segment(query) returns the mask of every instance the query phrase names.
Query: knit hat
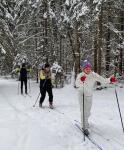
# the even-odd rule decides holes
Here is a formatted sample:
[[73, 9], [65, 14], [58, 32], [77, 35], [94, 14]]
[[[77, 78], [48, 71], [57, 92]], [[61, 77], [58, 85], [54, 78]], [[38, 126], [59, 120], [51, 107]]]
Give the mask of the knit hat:
[[50, 64], [48, 63], [47, 62], [44, 66], [44, 68], [46, 68], [50, 67]]
[[26, 64], [24, 62], [22, 65], [22, 68], [25, 68], [26, 66]]
[[92, 67], [90, 62], [87, 60], [83, 60], [85, 61], [81, 61], [80, 67], [84, 69], [88, 67], [91, 68]]

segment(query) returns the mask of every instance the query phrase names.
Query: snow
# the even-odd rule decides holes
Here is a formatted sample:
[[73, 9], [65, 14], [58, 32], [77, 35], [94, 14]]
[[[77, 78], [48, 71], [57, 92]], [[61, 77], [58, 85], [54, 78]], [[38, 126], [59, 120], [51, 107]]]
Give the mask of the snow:
[[0, 49], [1, 53], [6, 54], [6, 52], [2, 45], [0, 45]]
[[65, 3], [65, 5], [69, 6], [69, 0], [66, 0]]
[[3, 48], [1, 49], [3, 54], [6, 54], [6, 52]]
[[69, 22], [69, 18], [65, 12], [63, 12], [65, 11], [61, 12], [61, 16], [63, 16], [64, 17], [63, 22]]
[[13, 18], [11, 14], [7, 12], [6, 13], [6, 17], [9, 19], [13, 20]]
[[51, 17], [51, 18], [55, 18], [55, 14], [51, 8], [49, 8], [49, 13]]
[[78, 15], [77, 17], [79, 18], [80, 17], [84, 15], [85, 15], [88, 10], [87, 6], [83, 6], [81, 11]]
[[[77, 90], [72, 87], [72, 85], [67, 85], [61, 89], [53, 89], [54, 97], [54, 104], [56, 108], [53, 110], [48, 109], [48, 95], [44, 102], [44, 109], [39, 108], [37, 103], [36, 108], [32, 107], [39, 93], [39, 85], [34, 81], [30, 81], [30, 96], [23, 96], [18, 93], [18, 87], [20, 87], [19, 81], [11, 80], [6, 80], [1, 78], [0, 81], [0, 144], [0, 149], [3, 150], [66, 150], [96, 150], [98, 149], [87, 140], [83, 143], [83, 137], [79, 130], [74, 126], [74, 119], [80, 121], [80, 115], [77, 94]], [[93, 99], [93, 103], [90, 120], [89, 121], [92, 138], [98, 142], [104, 150], [124, 150], [124, 136], [123, 134], [119, 116], [116, 99], [115, 98], [114, 88], [108, 88], [100, 91], [94, 91]], [[124, 88], [117, 87], [118, 96], [122, 113], [123, 121], [124, 119], [124, 99], [123, 101], [124, 93]]]
[[93, 3], [98, 3], [100, 1], [98, 0], [94, 0]]
[[45, 12], [43, 16], [44, 19], [48, 18], [47, 17], [47, 12]]

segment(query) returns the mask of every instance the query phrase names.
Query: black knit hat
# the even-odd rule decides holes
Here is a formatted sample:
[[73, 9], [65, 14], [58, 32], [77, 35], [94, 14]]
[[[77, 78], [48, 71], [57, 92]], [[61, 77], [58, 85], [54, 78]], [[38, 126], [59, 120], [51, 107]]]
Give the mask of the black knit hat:
[[26, 66], [26, 64], [24, 62], [22, 65], [22, 68], [25, 68]]
[[50, 64], [48, 63], [47, 62], [44, 66], [44, 68], [46, 68], [50, 67]]

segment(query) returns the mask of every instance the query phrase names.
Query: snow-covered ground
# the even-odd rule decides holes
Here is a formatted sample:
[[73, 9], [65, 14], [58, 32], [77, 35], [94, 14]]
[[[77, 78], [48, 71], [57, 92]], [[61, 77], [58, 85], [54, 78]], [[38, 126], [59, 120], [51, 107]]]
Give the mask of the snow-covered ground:
[[[38, 103], [34, 109], [33, 105], [39, 93], [39, 88], [38, 84], [33, 81], [30, 84], [30, 96], [23, 96], [18, 93], [18, 81], [10, 80], [0, 79], [0, 150], [98, 150], [91, 142], [87, 140], [83, 143], [83, 137], [81, 133], [75, 126], [75, 120], [80, 121], [80, 115], [77, 95], [77, 91], [70, 85], [66, 86], [62, 89], [53, 89], [54, 97], [54, 104], [56, 108], [53, 110], [48, 109], [48, 96], [45, 100], [43, 109], [39, 108]], [[90, 120], [90, 125], [91, 135], [95, 141], [97, 141], [104, 150], [124, 150], [124, 136], [121, 125], [117, 104], [115, 95], [114, 88], [110, 88], [99, 91], [94, 91], [93, 102], [92, 110]], [[123, 119], [124, 121], [124, 88], [119, 88], [118, 86], [117, 90]]]

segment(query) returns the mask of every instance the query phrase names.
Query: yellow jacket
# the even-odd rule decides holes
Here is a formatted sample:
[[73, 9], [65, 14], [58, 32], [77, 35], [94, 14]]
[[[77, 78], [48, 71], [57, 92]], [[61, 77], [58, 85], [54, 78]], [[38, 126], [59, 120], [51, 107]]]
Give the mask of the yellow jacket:
[[20, 68], [16, 68], [15, 70], [17, 74], [18, 73], [20, 72]]
[[46, 79], [46, 77], [49, 79], [51, 79], [51, 72], [46, 73], [44, 70], [41, 70], [39, 73], [39, 79], [42, 80]]

